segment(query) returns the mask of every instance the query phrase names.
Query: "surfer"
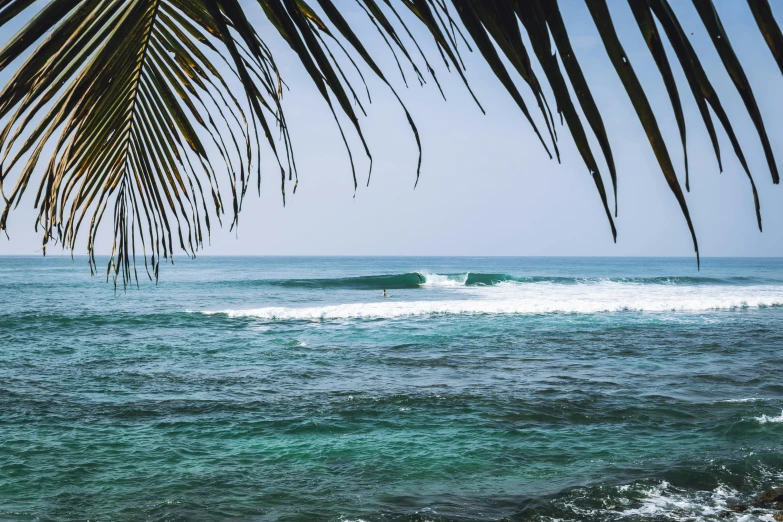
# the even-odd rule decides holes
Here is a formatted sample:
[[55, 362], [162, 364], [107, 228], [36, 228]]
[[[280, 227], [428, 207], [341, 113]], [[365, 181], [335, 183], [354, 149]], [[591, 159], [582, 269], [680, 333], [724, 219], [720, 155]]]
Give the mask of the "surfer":
[[383, 297], [387, 297], [387, 294], [385, 289], [383, 289], [382, 296]]
[[422, 276], [418, 273], [416, 273], [416, 274], [418, 278], [419, 285], [423, 284], [423, 280]]

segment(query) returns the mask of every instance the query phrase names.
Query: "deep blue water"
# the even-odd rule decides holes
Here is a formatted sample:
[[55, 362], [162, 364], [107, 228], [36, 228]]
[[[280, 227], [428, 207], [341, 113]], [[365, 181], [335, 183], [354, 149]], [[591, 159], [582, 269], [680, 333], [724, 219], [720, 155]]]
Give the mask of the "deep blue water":
[[[693, 259], [455, 258], [198, 258], [162, 268], [159, 285], [144, 281], [124, 292], [89, 274], [85, 259], [0, 257], [0, 520], [301, 520], [362, 521], [529, 520], [710, 520], [772, 486], [783, 486], [783, 259], [705, 259], [699, 272]], [[729, 515], [725, 520], [772, 520], [772, 509]]]

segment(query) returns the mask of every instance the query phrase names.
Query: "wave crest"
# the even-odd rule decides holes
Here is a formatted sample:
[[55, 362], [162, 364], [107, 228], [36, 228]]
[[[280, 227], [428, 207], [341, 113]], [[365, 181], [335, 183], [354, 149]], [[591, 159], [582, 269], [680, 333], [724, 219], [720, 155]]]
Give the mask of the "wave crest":
[[371, 289], [375, 290], [386, 289], [404, 289], [417, 288], [423, 281], [421, 275], [415, 272], [410, 273], [366, 276], [339, 278], [311, 279], [297, 279], [275, 280], [268, 281], [265, 283], [275, 286], [302, 288], [335, 288], [358, 289]]
[[546, 283], [562, 285], [592, 284], [608, 282], [644, 285], [692, 286], [715, 285], [743, 285], [767, 283], [768, 281], [745, 277], [735, 277], [725, 278], [682, 276], [628, 277], [603, 278], [597, 277], [527, 276], [522, 276], [500, 273], [463, 272], [459, 273], [434, 273], [422, 271], [416, 272], [333, 278], [293, 279], [247, 281], [238, 281], [243, 284], [254, 284], [298, 288], [332, 288], [380, 290], [385, 289], [414, 289], [420, 287], [456, 287], [489, 286], [512, 283], [520, 284], [535, 283]]

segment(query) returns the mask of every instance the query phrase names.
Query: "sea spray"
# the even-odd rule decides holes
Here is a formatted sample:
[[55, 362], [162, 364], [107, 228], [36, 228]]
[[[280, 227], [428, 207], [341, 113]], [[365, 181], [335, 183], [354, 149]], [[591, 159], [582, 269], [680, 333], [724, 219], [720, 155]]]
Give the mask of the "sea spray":
[[760, 417], [756, 417], [755, 420], [762, 424], [771, 423], [783, 423], [783, 410], [780, 415], [775, 417], [766, 415], [761, 415]]

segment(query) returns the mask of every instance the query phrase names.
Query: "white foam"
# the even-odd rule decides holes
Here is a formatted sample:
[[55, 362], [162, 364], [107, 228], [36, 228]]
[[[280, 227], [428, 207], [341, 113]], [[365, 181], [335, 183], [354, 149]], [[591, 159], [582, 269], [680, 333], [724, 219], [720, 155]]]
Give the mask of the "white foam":
[[[639, 519], [668, 520], [681, 522], [706, 521], [714, 520], [718, 517], [738, 522], [772, 520], [773, 511], [759, 512], [732, 512], [727, 509], [730, 504], [736, 504], [739, 497], [739, 492], [725, 485], [721, 485], [710, 491], [688, 491], [671, 486], [668, 482], [664, 481], [656, 485], [648, 486], [635, 485], [631, 488], [641, 494], [640, 505], [627, 509], [617, 507], [604, 510], [598, 510], [597, 514], [604, 515], [606, 519], [629, 518], [635, 520]], [[628, 491], [628, 486], [619, 486], [618, 491]]]
[[464, 287], [468, 279], [469, 273], [450, 275], [446, 275], [422, 272], [421, 273], [424, 280], [421, 286], [426, 287]]
[[674, 489], [668, 483], [664, 482], [660, 485], [649, 488], [639, 508], [625, 510], [621, 513], [625, 517], [636, 515], [645, 518], [663, 518], [673, 520], [699, 520], [712, 519], [717, 515], [724, 512], [726, 507], [726, 492], [721, 486], [711, 493], [706, 493], [701, 496], [696, 495], [692, 496]]
[[[327, 320], [395, 318], [439, 314], [459, 315], [472, 314], [517, 314], [522, 315], [560, 313], [569, 314], [591, 314], [629, 311], [658, 313], [665, 312], [697, 312], [765, 307], [783, 305], [783, 286], [694, 286], [640, 285], [605, 281], [578, 285], [559, 285], [548, 283], [534, 283], [522, 285], [501, 285], [493, 287], [464, 287], [449, 300], [409, 300], [387, 299], [376, 302], [349, 303], [307, 307], [270, 307], [213, 311], [203, 313], [221, 313], [233, 317], [254, 317], [265, 320]], [[447, 279], [441, 284], [448, 285], [447, 281], [460, 282], [453, 279]]]
[[753, 418], [760, 423], [764, 424], [767, 423], [779, 423], [783, 422], [783, 410], [780, 415], [776, 417], [766, 416], [768, 415], [763, 415], [759, 417]]

